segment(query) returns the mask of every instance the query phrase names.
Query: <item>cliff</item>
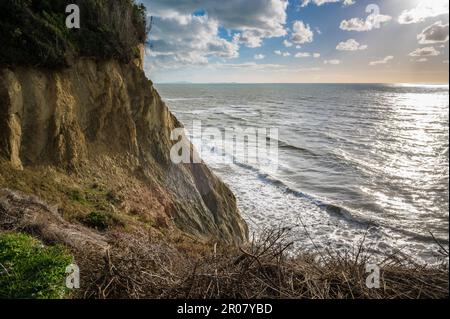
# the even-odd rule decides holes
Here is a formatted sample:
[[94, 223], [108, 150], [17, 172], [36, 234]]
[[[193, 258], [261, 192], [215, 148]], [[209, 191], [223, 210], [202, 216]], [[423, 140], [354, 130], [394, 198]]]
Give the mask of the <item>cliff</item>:
[[[125, 229], [130, 226], [143, 228], [170, 229], [174, 226], [184, 232], [206, 241], [211, 239], [229, 243], [243, 243], [247, 238], [248, 229], [237, 209], [235, 197], [226, 185], [212, 173], [205, 164], [173, 164], [170, 159], [170, 149], [176, 141], [170, 141], [170, 132], [181, 125], [172, 114], [142, 70], [132, 63], [121, 63], [114, 60], [94, 60], [80, 57], [70, 67], [54, 70], [29, 67], [3, 67], [0, 71], [0, 188], [38, 196], [42, 200], [58, 207], [58, 212], [64, 220], [76, 224], [94, 224], [96, 230], [119, 227]], [[99, 215], [103, 222], [100, 227], [98, 223]]]

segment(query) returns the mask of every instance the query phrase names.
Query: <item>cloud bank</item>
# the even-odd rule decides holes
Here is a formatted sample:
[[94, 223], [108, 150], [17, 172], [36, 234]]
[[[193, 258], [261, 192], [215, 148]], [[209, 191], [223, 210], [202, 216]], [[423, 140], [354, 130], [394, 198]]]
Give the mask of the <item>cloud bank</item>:
[[[282, 37], [287, 34], [285, 27], [287, 16], [286, 10], [288, 5], [288, 0], [257, 0], [253, 1], [239, 0], [216, 1], [202, 0], [145, 0], [143, 2], [154, 17], [153, 29], [150, 38], [151, 48], [147, 50], [151, 66], [172, 67], [189, 64], [206, 64], [211, 57], [229, 59], [238, 57], [240, 45], [244, 45], [253, 48], [260, 47], [265, 38]], [[220, 34], [223, 28], [234, 36], [230, 39]]]

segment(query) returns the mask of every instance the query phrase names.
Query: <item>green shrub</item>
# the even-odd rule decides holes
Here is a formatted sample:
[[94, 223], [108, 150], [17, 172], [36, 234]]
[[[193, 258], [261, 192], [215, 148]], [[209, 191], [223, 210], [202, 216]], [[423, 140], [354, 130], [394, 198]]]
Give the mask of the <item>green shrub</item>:
[[94, 228], [98, 230], [106, 230], [109, 226], [109, 219], [107, 215], [103, 213], [97, 212], [91, 212], [84, 220], [85, 224], [90, 227]]
[[[146, 12], [144, 6], [135, 4], [134, 0], [1, 0], [0, 5], [0, 39], [2, 39], [2, 47], [0, 51], [0, 65], [28, 65], [48, 67], [62, 67], [70, 65], [72, 58], [82, 56], [104, 59], [113, 58], [127, 63], [136, 58], [136, 47], [146, 39]], [[68, 4], [76, 4], [80, 7], [81, 29], [67, 29], [65, 23], [67, 16], [65, 10]]]
[[100, 231], [105, 231], [110, 228], [114, 226], [123, 226], [123, 223], [115, 216], [113, 214], [102, 211], [94, 211], [87, 215], [83, 220], [84, 224], [89, 227], [93, 228]]
[[77, 202], [81, 204], [85, 204], [87, 203], [86, 199], [84, 195], [81, 191], [77, 189], [73, 189], [68, 192], [68, 196], [71, 201]]
[[37, 240], [28, 235], [17, 233], [8, 233], [6, 234], [0, 234], [0, 298], [17, 299], [29, 298], [36, 299], [50, 299], [63, 298], [67, 292], [65, 287], [66, 267], [73, 262], [71, 257], [62, 246], [55, 246], [47, 247]]

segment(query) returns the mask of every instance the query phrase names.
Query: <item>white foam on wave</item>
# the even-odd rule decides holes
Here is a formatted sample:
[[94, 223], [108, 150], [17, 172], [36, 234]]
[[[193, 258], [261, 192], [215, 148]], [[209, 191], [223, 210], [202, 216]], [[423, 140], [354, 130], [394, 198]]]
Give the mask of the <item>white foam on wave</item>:
[[330, 214], [327, 209], [312, 198], [294, 193], [282, 185], [277, 185], [256, 172], [241, 165], [231, 164], [225, 164], [216, 158], [222, 153], [216, 148], [211, 148], [210, 152], [203, 152], [204, 159], [231, 188], [237, 197], [239, 207], [253, 234], [257, 235], [266, 227], [293, 227], [294, 240], [297, 249], [306, 250], [318, 253], [322, 253], [327, 249], [344, 252], [358, 249], [359, 244], [364, 240], [365, 248], [381, 258], [399, 251], [420, 261], [434, 264], [437, 255], [433, 246], [396, 232], [394, 230], [359, 222], [339, 214]]
[[[420, 260], [431, 262], [438, 247], [427, 231], [432, 231], [441, 242], [448, 246], [448, 201], [439, 194], [448, 192], [448, 170], [442, 164], [448, 164], [448, 144], [440, 140], [448, 134], [448, 101], [448, 91], [436, 93], [419, 89], [409, 90], [378, 86], [352, 88], [347, 86], [331, 87], [295, 87], [283, 86], [272, 92], [264, 87], [254, 88], [242, 87], [231, 90], [217, 86], [186, 91], [168, 89], [168, 96], [179, 99], [169, 99], [176, 114], [187, 126], [194, 120], [202, 120], [202, 127], [275, 127], [280, 128], [278, 171], [274, 174], [245, 164], [231, 165], [223, 164], [222, 149], [216, 145], [209, 145], [215, 152], [201, 154], [206, 162], [230, 185], [237, 197], [243, 214], [254, 232], [267, 226], [288, 226], [299, 225], [296, 229], [297, 245], [303, 249], [323, 248], [352, 249], [366, 234], [366, 226], [369, 221], [375, 224], [368, 232], [365, 246], [385, 254], [398, 249]], [[414, 131], [417, 125], [421, 138], [416, 141]], [[405, 143], [419, 149], [411, 154]], [[307, 236], [300, 221], [305, 225], [314, 243]], [[421, 177], [419, 167], [424, 167], [428, 170]], [[242, 158], [245, 154], [236, 154], [228, 156]], [[265, 164], [273, 164], [268, 156]], [[434, 139], [427, 138], [427, 134], [434, 135]], [[437, 152], [443, 156], [439, 160], [436, 156]], [[311, 196], [302, 196], [306, 190]], [[353, 94], [347, 94], [348, 88]]]

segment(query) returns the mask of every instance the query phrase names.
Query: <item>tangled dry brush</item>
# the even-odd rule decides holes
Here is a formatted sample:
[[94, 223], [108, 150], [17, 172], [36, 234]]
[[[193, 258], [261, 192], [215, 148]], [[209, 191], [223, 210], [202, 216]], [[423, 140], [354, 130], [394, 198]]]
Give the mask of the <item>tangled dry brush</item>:
[[[372, 298], [378, 299], [407, 298], [448, 298], [449, 287], [448, 280], [448, 263], [431, 267], [419, 265], [404, 257], [392, 256], [386, 258], [380, 265], [380, 289], [369, 289], [366, 284], [367, 275], [366, 266], [371, 256], [363, 250], [363, 242], [355, 252], [343, 255], [329, 252], [326, 256], [320, 255], [294, 255], [289, 252], [293, 243], [288, 241], [289, 229], [265, 230], [264, 235], [244, 248], [221, 248], [216, 245], [200, 247], [177, 245], [140, 236], [123, 237], [123, 233], [114, 238], [115, 245], [100, 262], [91, 263], [88, 267], [96, 270], [85, 278], [89, 288], [84, 293], [83, 298], [181, 298], [186, 299], [231, 298], [244, 299], [261, 298], [363, 299]], [[448, 252], [442, 252], [447, 255], [443, 259], [448, 259]]]

